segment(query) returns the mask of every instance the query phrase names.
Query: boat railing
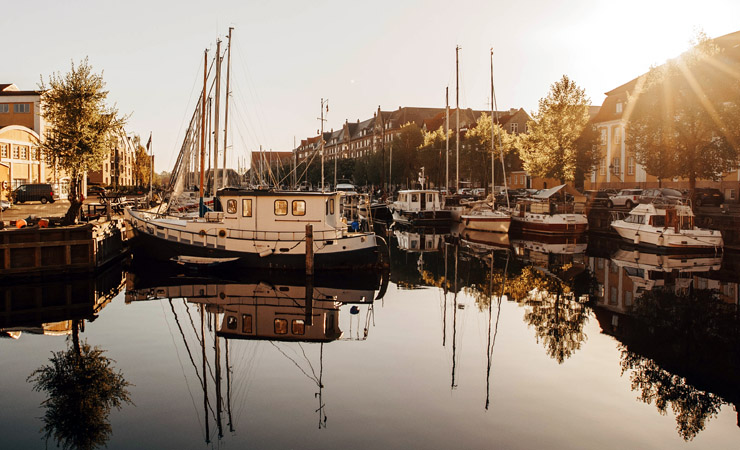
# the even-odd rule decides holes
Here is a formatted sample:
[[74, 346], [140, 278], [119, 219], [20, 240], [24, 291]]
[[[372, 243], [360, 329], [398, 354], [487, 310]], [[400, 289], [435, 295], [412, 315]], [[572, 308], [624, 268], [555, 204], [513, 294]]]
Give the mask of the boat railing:
[[[305, 231], [269, 231], [245, 230], [229, 228], [225, 228], [223, 223], [205, 220], [202, 222], [203, 228], [197, 232], [184, 229], [169, 228], [157, 226], [156, 232], [167, 238], [178, 236], [178, 240], [182, 240], [183, 235], [189, 236], [189, 240], [198, 240], [210, 237], [227, 238], [246, 240], [275, 241], [301, 241], [305, 239], [306, 235]], [[338, 239], [345, 236], [344, 227], [327, 230], [313, 230], [314, 241], [325, 241]], [[169, 215], [153, 212], [137, 211], [141, 218], [151, 218], [181, 220], [181, 218]], [[353, 233], [356, 234], [367, 234], [365, 233]], [[194, 239], [197, 235], [198, 239]]]

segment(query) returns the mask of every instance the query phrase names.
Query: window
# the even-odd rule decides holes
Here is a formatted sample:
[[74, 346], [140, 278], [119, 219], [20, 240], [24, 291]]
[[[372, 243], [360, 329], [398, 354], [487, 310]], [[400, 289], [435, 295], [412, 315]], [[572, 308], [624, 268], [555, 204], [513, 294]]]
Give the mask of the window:
[[9, 157], [8, 156], [8, 144], [0, 144], [0, 157], [5, 158]]
[[632, 302], [633, 298], [632, 293], [631, 291], [626, 291], [624, 297], [624, 306], [628, 307], [632, 306]]
[[329, 213], [330, 215], [334, 215], [335, 213], [335, 203], [334, 199], [330, 199], [329, 202]]
[[31, 149], [31, 156], [32, 160], [36, 161], [40, 160], [40, 156], [39, 149], [35, 147]]
[[226, 322], [227, 328], [231, 330], [235, 330], [237, 326], [237, 318], [231, 315], [227, 317]]
[[511, 123], [510, 126], [510, 131], [513, 133], [518, 133], [518, 123]]
[[634, 157], [630, 157], [632, 156], [628, 157], [628, 162], [627, 171], [628, 175], [634, 175], [635, 169], [635, 161]]
[[252, 315], [250, 314], [243, 314], [242, 317], [242, 332], [245, 333], [249, 333], [249, 334], [253, 333], [253, 324]]
[[13, 145], [12, 148], [12, 158], [15, 159], [19, 159], [19, 146], [15, 145]]
[[295, 216], [304, 216], [306, 213], [306, 204], [304, 200], [296, 200], [292, 201], [292, 214]]
[[305, 324], [304, 320], [300, 319], [294, 319], [296, 320], [292, 320], [292, 329], [291, 331], [293, 335], [304, 335], [305, 333]]
[[602, 158], [599, 163], [599, 174], [602, 175], [606, 175], [606, 163], [605, 158]]
[[618, 102], [616, 105], [616, 113], [622, 113], [623, 109], [623, 104], [622, 102]]
[[230, 200], [227, 200], [227, 205], [226, 212], [229, 214], [236, 214], [237, 210], [237, 204], [236, 200], [232, 199], [228, 199]]
[[274, 330], [275, 334], [282, 335], [287, 334], [288, 328], [288, 321], [285, 319], [275, 319], [274, 322]]
[[614, 305], [618, 304], [617, 303], [618, 296], [618, 292], [616, 287], [611, 287], [610, 289], [610, 293], [609, 304]]
[[0, 113], [9, 113], [9, 104], [0, 104]]
[[617, 175], [621, 174], [621, 158], [617, 157], [614, 157], [612, 161], [612, 170], [613, 174]]
[[278, 216], [283, 216], [287, 215], [288, 208], [288, 204], [287, 200], [276, 200], [274, 203], [274, 214]]
[[419, 201], [418, 194], [414, 193], [412, 194], [411, 195], [411, 202], [413, 202], [415, 203]]
[[30, 105], [26, 103], [22, 103], [24, 104], [14, 104], [14, 113], [29, 113], [30, 111]]
[[252, 199], [243, 199], [242, 202], [242, 216], [245, 217], [252, 217]]
[[433, 194], [429, 193], [428, 195], [427, 193], [427, 203], [432, 203], [434, 202], [434, 198]]
[[600, 133], [600, 141], [601, 145], [606, 145], [607, 143], [607, 129], [605, 128], [601, 128]]

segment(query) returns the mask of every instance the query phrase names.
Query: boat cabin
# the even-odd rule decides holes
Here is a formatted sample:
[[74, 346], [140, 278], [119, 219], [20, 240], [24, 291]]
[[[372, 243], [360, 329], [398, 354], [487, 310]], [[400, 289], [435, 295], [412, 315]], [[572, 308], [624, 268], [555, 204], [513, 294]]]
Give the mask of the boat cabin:
[[435, 190], [402, 190], [398, 192], [396, 204], [400, 205], [401, 209], [408, 212], [433, 211], [438, 211], [442, 209], [442, 205], [439, 192]]
[[315, 231], [326, 231], [344, 227], [341, 221], [340, 210], [339, 206], [341, 194], [337, 193], [254, 190], [243, 190], [230, 188], [219, 190], [218, 195], [221, 210], [215, 215], [211, 213], [206, 215], [206, 220], [213, 216], [219, 222], [222, 216], [225, 223], [233, 223], [233, 228], [239, 228], [245, 230], [258, 230], [282, 232], [291, 231], [306, 231], [302, 225], [312, 224]]
[[624, 220], [625, 223], [643, 224], [658, 228], [673, 228], [677, 232], [680, 230], [692, 230], [695, 226], [695, 217], [690, 207], [685, 205], [666, 205], [660, 208], [656, 208], [653, 204], [641, 204], [634, 208]]

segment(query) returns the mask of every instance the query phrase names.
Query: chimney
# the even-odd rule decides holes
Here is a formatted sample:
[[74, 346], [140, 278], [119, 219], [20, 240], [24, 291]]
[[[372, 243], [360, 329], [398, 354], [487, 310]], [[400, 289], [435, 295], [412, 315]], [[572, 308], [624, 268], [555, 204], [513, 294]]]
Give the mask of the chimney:
[[512, 116], [513, 115], [517, 112], [518, 112], [518, 109], [514, 108], [510, 108], [509, 112]]

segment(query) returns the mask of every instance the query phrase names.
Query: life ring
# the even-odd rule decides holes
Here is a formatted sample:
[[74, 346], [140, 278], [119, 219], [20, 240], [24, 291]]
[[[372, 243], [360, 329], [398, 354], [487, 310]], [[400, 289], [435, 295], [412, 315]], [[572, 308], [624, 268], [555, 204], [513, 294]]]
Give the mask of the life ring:
[[227, 234], [226, 230], [222, 229], [218, 231], [218, 236], [222, 238], [225, 238]]

